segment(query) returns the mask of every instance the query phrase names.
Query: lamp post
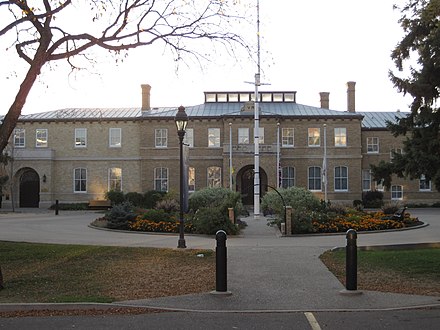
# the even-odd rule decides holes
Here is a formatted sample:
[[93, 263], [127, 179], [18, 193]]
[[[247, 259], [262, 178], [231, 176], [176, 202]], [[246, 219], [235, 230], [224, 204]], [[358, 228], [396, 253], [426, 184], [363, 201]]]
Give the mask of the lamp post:
[[175, 121], [177, 129], [177, 133], [179, 138], [180, 156], [180, 208], [179, 229], [179, 233], [178, 248], [186, 248], [186, 245], [184, 235], [184, 220], [183, 216], [184, 196], [184, 174], [183, 151], [183, 141], [188, 120], [188, 117], [183, 106], [179, 106], [177, 114], [176, 112]]

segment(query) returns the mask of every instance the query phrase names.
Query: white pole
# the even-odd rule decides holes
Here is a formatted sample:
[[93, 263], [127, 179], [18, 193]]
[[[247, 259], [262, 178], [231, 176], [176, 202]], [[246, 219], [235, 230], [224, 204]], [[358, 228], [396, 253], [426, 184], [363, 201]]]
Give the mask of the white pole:
[[258, 43], [257, 64], [257, 72], [255, 75], [255, 96], [254, 119], [255, 124], [254, 133], [254, 169], [254, 217], [258, 218], [260, 214], [260, 186], [259, 163], [259, 108], [258, 91], [258, 87], [260, 84], [260, 34], [259, 27], [260, 23], [259, 18], [259, 0], [257, 0], [257, 39]]
[[277, 126], [277, 147], [276, 172], [276, 178], [277, 182], [276, 184], [277, 190], [280, 186], [280, 124], [278, 121]]
[[230, 189], [232, 192], [233, 188], [232, 186], [233, 184], [233, 178], [232, 155], [232, 123], [229, 123], [229, 137], [230, 141], [229, 152], [229, 181]]
[[326, 128], [327, 129], [326, 124], [324, 124], [324, 146], [323, 165], [323, 172], [324, 190], [324, 200], [326, 203], [328, 199], [327, 196], [327, 140], [326, 142], [327, 134]]

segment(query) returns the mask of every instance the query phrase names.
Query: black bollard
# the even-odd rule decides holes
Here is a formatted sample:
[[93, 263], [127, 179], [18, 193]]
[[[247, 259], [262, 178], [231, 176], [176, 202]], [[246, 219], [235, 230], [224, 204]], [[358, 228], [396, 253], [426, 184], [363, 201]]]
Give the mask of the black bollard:
[[227, 255], [226, 242], [227, 236], [225, 231], [219, 230], [216, 234], [216, 292], [227, 292]]
[[349, 229], [346, 234], [347, 243], [346, 248], [346, 290], [357, 290], [357, 234], [355, 230]]
[[55, 215], [58, 215], [59, 213], [59, 202], [57, 199], [55, 202]]

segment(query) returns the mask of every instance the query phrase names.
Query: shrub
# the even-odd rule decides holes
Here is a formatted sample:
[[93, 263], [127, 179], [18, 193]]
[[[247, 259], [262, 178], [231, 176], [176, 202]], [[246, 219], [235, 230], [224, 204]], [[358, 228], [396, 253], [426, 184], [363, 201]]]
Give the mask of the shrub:
[[150, 210], [145, 210], [139, 217], [140, 219], [147, 220], [154, 222], [174, 222], [174, 224], [177, 220], [177, 218], [175, 214], [168, 213], [166, 212], [162, 209], [148, 209]]
[[106, 199], [110, 200], [113, 207], [114, 206], [123, 203], [125, 200], [124, 195], [122, 191], [117, 191], [111, 190], [107, 192], [106, 193], [105, 195]]
[[238, 233], [238, 227], [231, 223], [223, 207], [218, 207], [199, 208], [195, 213], [191, 221], [194, 228], [194, 232], [198, 234], [202, 234], [213, 235], [219, 230], [223, 230], [229, 235], [233, 235]]
[[179, 203], [174, 199], [163, 199], [159, 201], [156, 204], [155, 208], [159, 210], [163, 210], [166, 212], [175, 212], [179, 211]]
[[383, 206], [383, 192], [375, 190], [373, 191], [368, 191], [364, 193], [363, 194], [363, 203], [364, 207], [371, 208], [379, 208]]
[[353, 207], [359, 210], [362, 209], [363, 204], [362, 200], [354, 200], [353, 203]]
[[134, 220], [136, 217], [135, 213], [133, 213], [131, 204], [127, 202], [123, 202], [123, 203], [115, 205], [110, 211], [106, 213], [105, 218], [108, 222], [106, 227], [113, 229], [129, 229], [129, 222]]
[[394, 214], [399, 210], [399, 206], [395, 204], [387, 204], [382, 207], [383, 214], [384, 213], [386, 215]]
[[[238, 192], [234, 192], [229, 189], [221, 187], [217, 187], [215, 188], [207, 188], [200, 190], [196, 191], [192, 193], [189, 199], [189, 209], [194, 212], [201, 208], [212, 206], [213, 207], [220, 206], [224, 200], [228, 198], [232, 195], [236, 195], [240, 196]], [[233, 205], [229, 207], [236, 207]]]
[[144, 201], [144, 197], [141, 193], [135, 192], [127, 192], [124, 197], [125, 201], [130, 202], [133, 206], [138, 207], [144, 206], [143, 205]]
[[148, 209], [150, 209], [154, 208], [157, 202], [163, 198], [166, 194], [166, 192], [152, 190], [146, 192], [143, 197], [143, 204], [142, 206]]

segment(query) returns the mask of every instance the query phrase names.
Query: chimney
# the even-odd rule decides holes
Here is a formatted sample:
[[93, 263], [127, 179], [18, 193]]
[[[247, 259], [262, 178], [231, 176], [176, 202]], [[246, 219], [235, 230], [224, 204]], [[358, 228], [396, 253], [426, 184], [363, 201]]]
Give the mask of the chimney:
[[350, 82], [347, 82], [347, 108], [348, 112], [350, 112], [354, 113], [355, 111], [355, 86], [356, 82], [352, 81], [348, 81]]
[[147, 84], [143, 84], [141, 85], [142, 93], [142, 105], [141, 109], [142, 111], [146, 111], [151, 110], [150, 101], [150, 94], [151, 86]]
[[325, 109], [329, 109], [329, 92], [320, 92], [320, 98], [321, 108]]

